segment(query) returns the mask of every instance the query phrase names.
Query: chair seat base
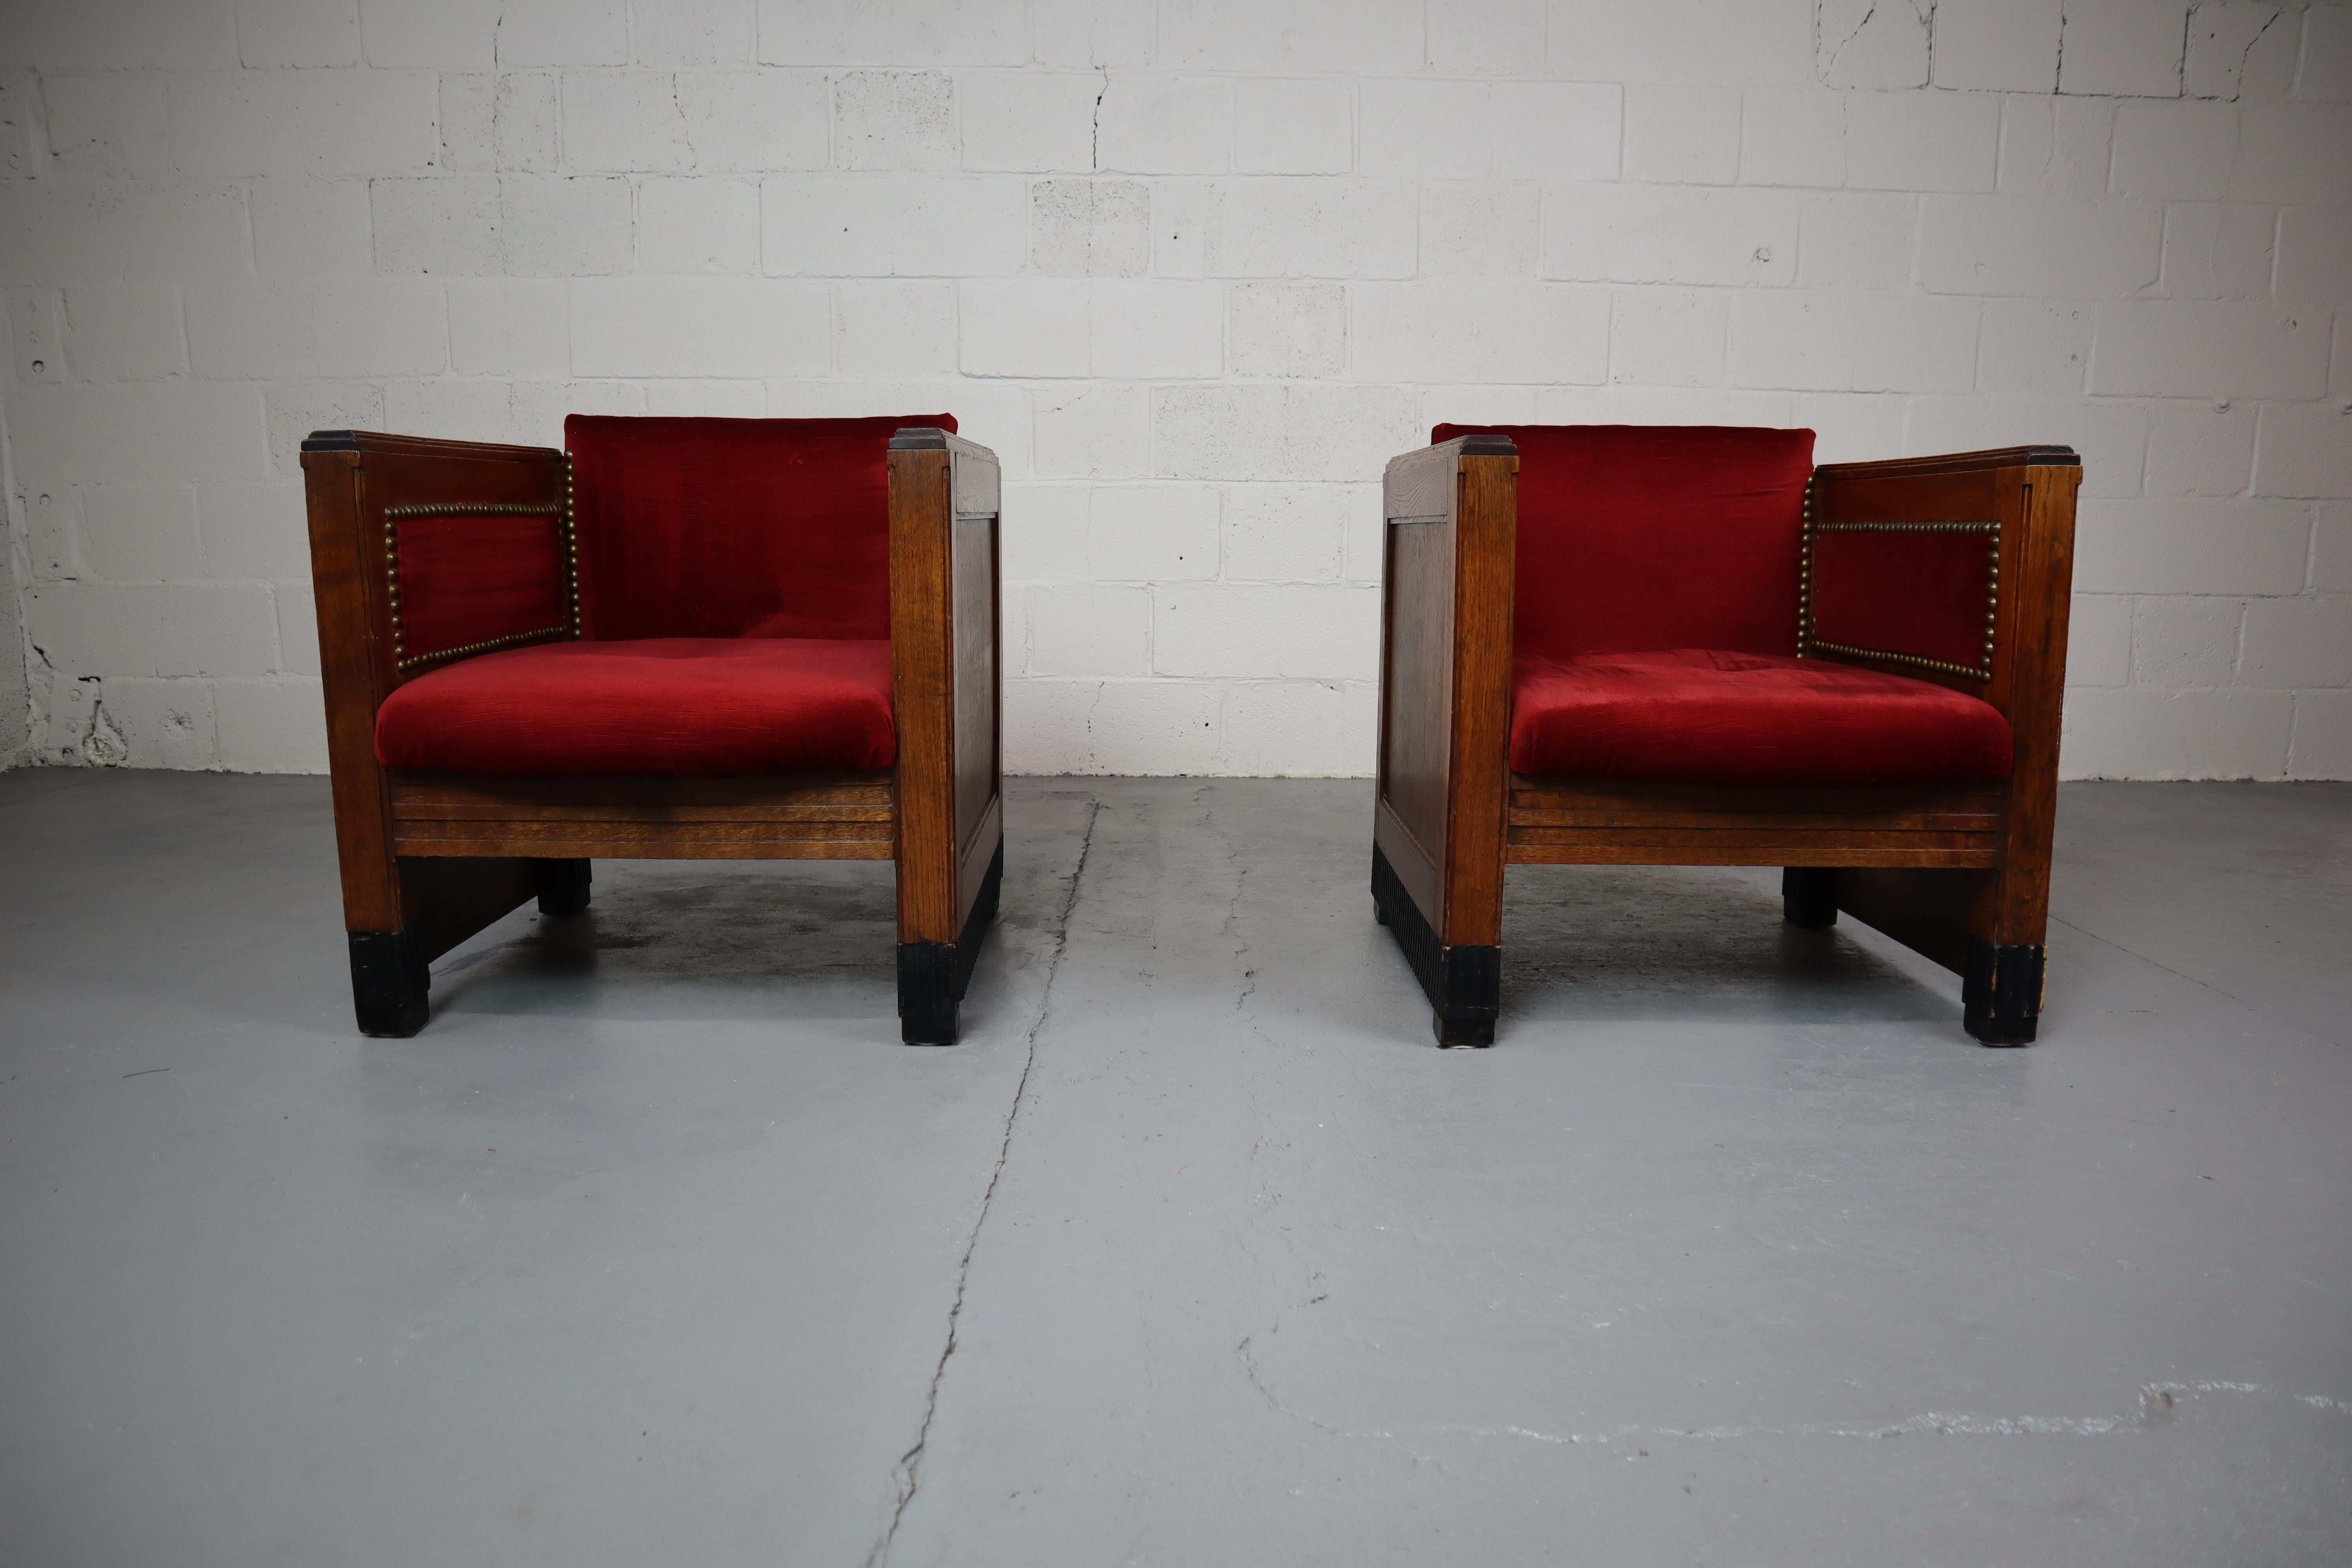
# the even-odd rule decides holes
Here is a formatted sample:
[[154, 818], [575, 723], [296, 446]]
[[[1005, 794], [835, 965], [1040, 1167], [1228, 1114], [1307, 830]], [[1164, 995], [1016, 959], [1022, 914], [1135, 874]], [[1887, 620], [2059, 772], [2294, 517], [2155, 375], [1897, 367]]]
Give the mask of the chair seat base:
[[997, 912], [1003, 867], [1003, 849], [1001, 840], [955, 943], [900, 942], [897, 948], [898, 1005], [904, 1044], [953, 1046], [960, 1037], [959, 1005], [965, 993], [981, 945]]
[[1391, 931], [1432, 1005], [1433, 1034], [1442, 1048], [1491, 1047], [1499, 1005], [1499, 947], [1444, 944], [1402, 885], [1381, 847], [1374, 846], [1371, 884], [1377, 919]]

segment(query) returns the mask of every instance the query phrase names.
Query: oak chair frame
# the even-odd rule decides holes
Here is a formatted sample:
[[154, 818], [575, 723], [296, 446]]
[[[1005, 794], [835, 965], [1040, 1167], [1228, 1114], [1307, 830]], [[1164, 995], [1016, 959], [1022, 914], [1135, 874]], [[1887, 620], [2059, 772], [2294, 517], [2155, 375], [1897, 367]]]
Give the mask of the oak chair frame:
[[[1785, 919], [1801, 927], [1825, 927], [1843, 910], [1962, 976], [1964, 1026], [1987, 1045], [2023, 1045], [2034, 1039], [2043, 994], [2049, 879], [2080, 458], [2064, 447], [2032, 447], [1816, 468], [1806, 496], [1797, 656], [1887, 670], [1983, 698], [2010, 721], [2015, 750], [2011, 777], [1997, 784], [1806, 787], [1675, 784], [1518, 775], [1508, 769], [1518, 455], [1508, 436], [1477, 433], [1398, 457], [1386, 468], [1381, 711], [1372, 878], [1376, 918], [1391, 927], [1429, 997], [1441, 1046], [1489, 1046], [1499, 1008], [1503, 880], [1507, 864], [1781, 865]], [[1822, 531], [1940, 532], [1964, 529], [1990, 536], [1985, 660], [1979, 668], [1814, 638], [1814, 542]]]
[[[887, 457], [891, 646], [898, 758], [890, 772], [747, 777], [628, 776], [515, 777], [388, 770], [377, 761], [373, 731], [381, 702], [406, 679], [501, 647], [579, 637], [581, 625], [569, 459], [562, 450], [348, 431], [315, 431], [302, 445], [338, 852], [358, 1026], [368, 1036], [410, 1037], [428, 1021], [429, 963], [533, 897], [551, 917], [585, 909], [593, 858], [892, 860], [896, 866], [898, 994], [904, 1040], [950, 1045], [977, 950], [995, 912], [1003, 872], [998, 461], [990, 450], [933, 427], [906, 427], [891, 437]], [[404, 516], [549, 515], [562, 530], [563, 624], [422, 656], [404, 647], [396, 526]]]

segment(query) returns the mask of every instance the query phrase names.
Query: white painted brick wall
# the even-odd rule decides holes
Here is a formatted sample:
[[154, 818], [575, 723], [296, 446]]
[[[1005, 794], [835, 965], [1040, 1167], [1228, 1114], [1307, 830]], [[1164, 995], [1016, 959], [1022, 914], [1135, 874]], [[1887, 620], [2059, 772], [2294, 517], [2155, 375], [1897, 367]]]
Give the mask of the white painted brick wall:
[[2352, 777], [2352, 6], [2331, 0], [82, 0], [0, 12], [0, 278], [10, 336], [0, 396], [8, 533], [0, 572], [0, 759], [268, 770], [320, 767], [320, 695], [295, 446], [319, 425], [551, 443], [567, 412], [798, 416], [950, 410], [1004, 458], [1008, 763], [1020, 771], [1360, 773], [1372, 760], [1381, 465], [1442, 419], [1809, 423], [1827, 460], [2054, 439], [2086, 455], [2065, 764], [2072, 774]]

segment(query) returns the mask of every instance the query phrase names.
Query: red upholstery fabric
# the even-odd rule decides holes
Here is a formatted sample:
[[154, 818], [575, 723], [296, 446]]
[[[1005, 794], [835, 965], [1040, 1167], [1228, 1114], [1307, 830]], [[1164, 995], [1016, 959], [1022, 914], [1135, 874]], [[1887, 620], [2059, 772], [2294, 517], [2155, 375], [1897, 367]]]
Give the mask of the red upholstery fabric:
[[1818, 532], [1814, 548], [1814, 638], [1852, 647], [1906, 653], [1974, 668], [1986, 658], [1986, 622], [1992, 561], [1990, 535], [1983, 532], [1948, 533], [1843, 532]]
[[862, 639], [888, 636], [887, 442], [901, 425], [957, 428], [947, 414], [856, 419], [737, 419], [574, 416], [566, 420], [566, 444], [572, 456], [585, 637], [610, 639], [744, 636]]
[[565, 623], [559, 521], [548, 516], [495, 515], [400, 519], [394, 521], [404, 653], [409, 656], [429, 654], [522, 632], [547, 630]]
[[1998, 781], [2011, 771], [2011, 731], [2001, 713], [1976, 698], [1927, 682], [1820, 660], [1696, 649], [1574, 655], [1522, 652], [1517, 659], [1509, 762], [1514, 771], [1541, 775], [1700, 784], [1851, 785]]
[[1811, 472], [1813, 434], [1811, 430], [1698, 426], [1444, 426], [1433, 429], [1433, 442], [1484, 430], [1511, 435], [1520, 451], [1514, 644], [1520, 652], [1577, 653], [1703, 647], [1775, 655], [1794, 654], [1803, 490]]
[[878, 773], [895, 763], [890, 645], [884, 640], [670, 639], [558, 643], [478, 656], [425, 674], [397, 687], [379, 709], [375, 737], [378, 759], [389, 768], [513, 775], [627, 774], [744, 775], [842, 770]]

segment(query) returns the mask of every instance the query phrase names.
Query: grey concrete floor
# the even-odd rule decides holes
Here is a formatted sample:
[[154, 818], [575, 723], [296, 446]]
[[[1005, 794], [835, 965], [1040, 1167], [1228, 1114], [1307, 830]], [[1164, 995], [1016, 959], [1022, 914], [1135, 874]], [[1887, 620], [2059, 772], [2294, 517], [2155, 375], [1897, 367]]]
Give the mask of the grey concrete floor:
[[2043, 1043], [1990, 1052], [1961, 1034], [1955, 981], [1868, 932], [1787, 930], [1768, 871], [1515, 870], [1506, 932], [1506, 1014], [1493, 1051], [1440, 1053], [1404, 963], [1370, 916], [1365, 784], [1282, 781], [1019, 781], [1011, 794], [1005, 900], [953, 1050], [895, 1044], [887, 867], [600, 863], [593, 913], [564, 925], [518, 913], [437, 965], [433, 1026], [408, 1042], [352, 1033], [323, 780], [32, 771], [0, 782], [0, 1560], [11, 1564], [1026, 1564], [2344, 1563], [2352, 1542], [2352, 786], [2089, 785], [2065, 791]]

